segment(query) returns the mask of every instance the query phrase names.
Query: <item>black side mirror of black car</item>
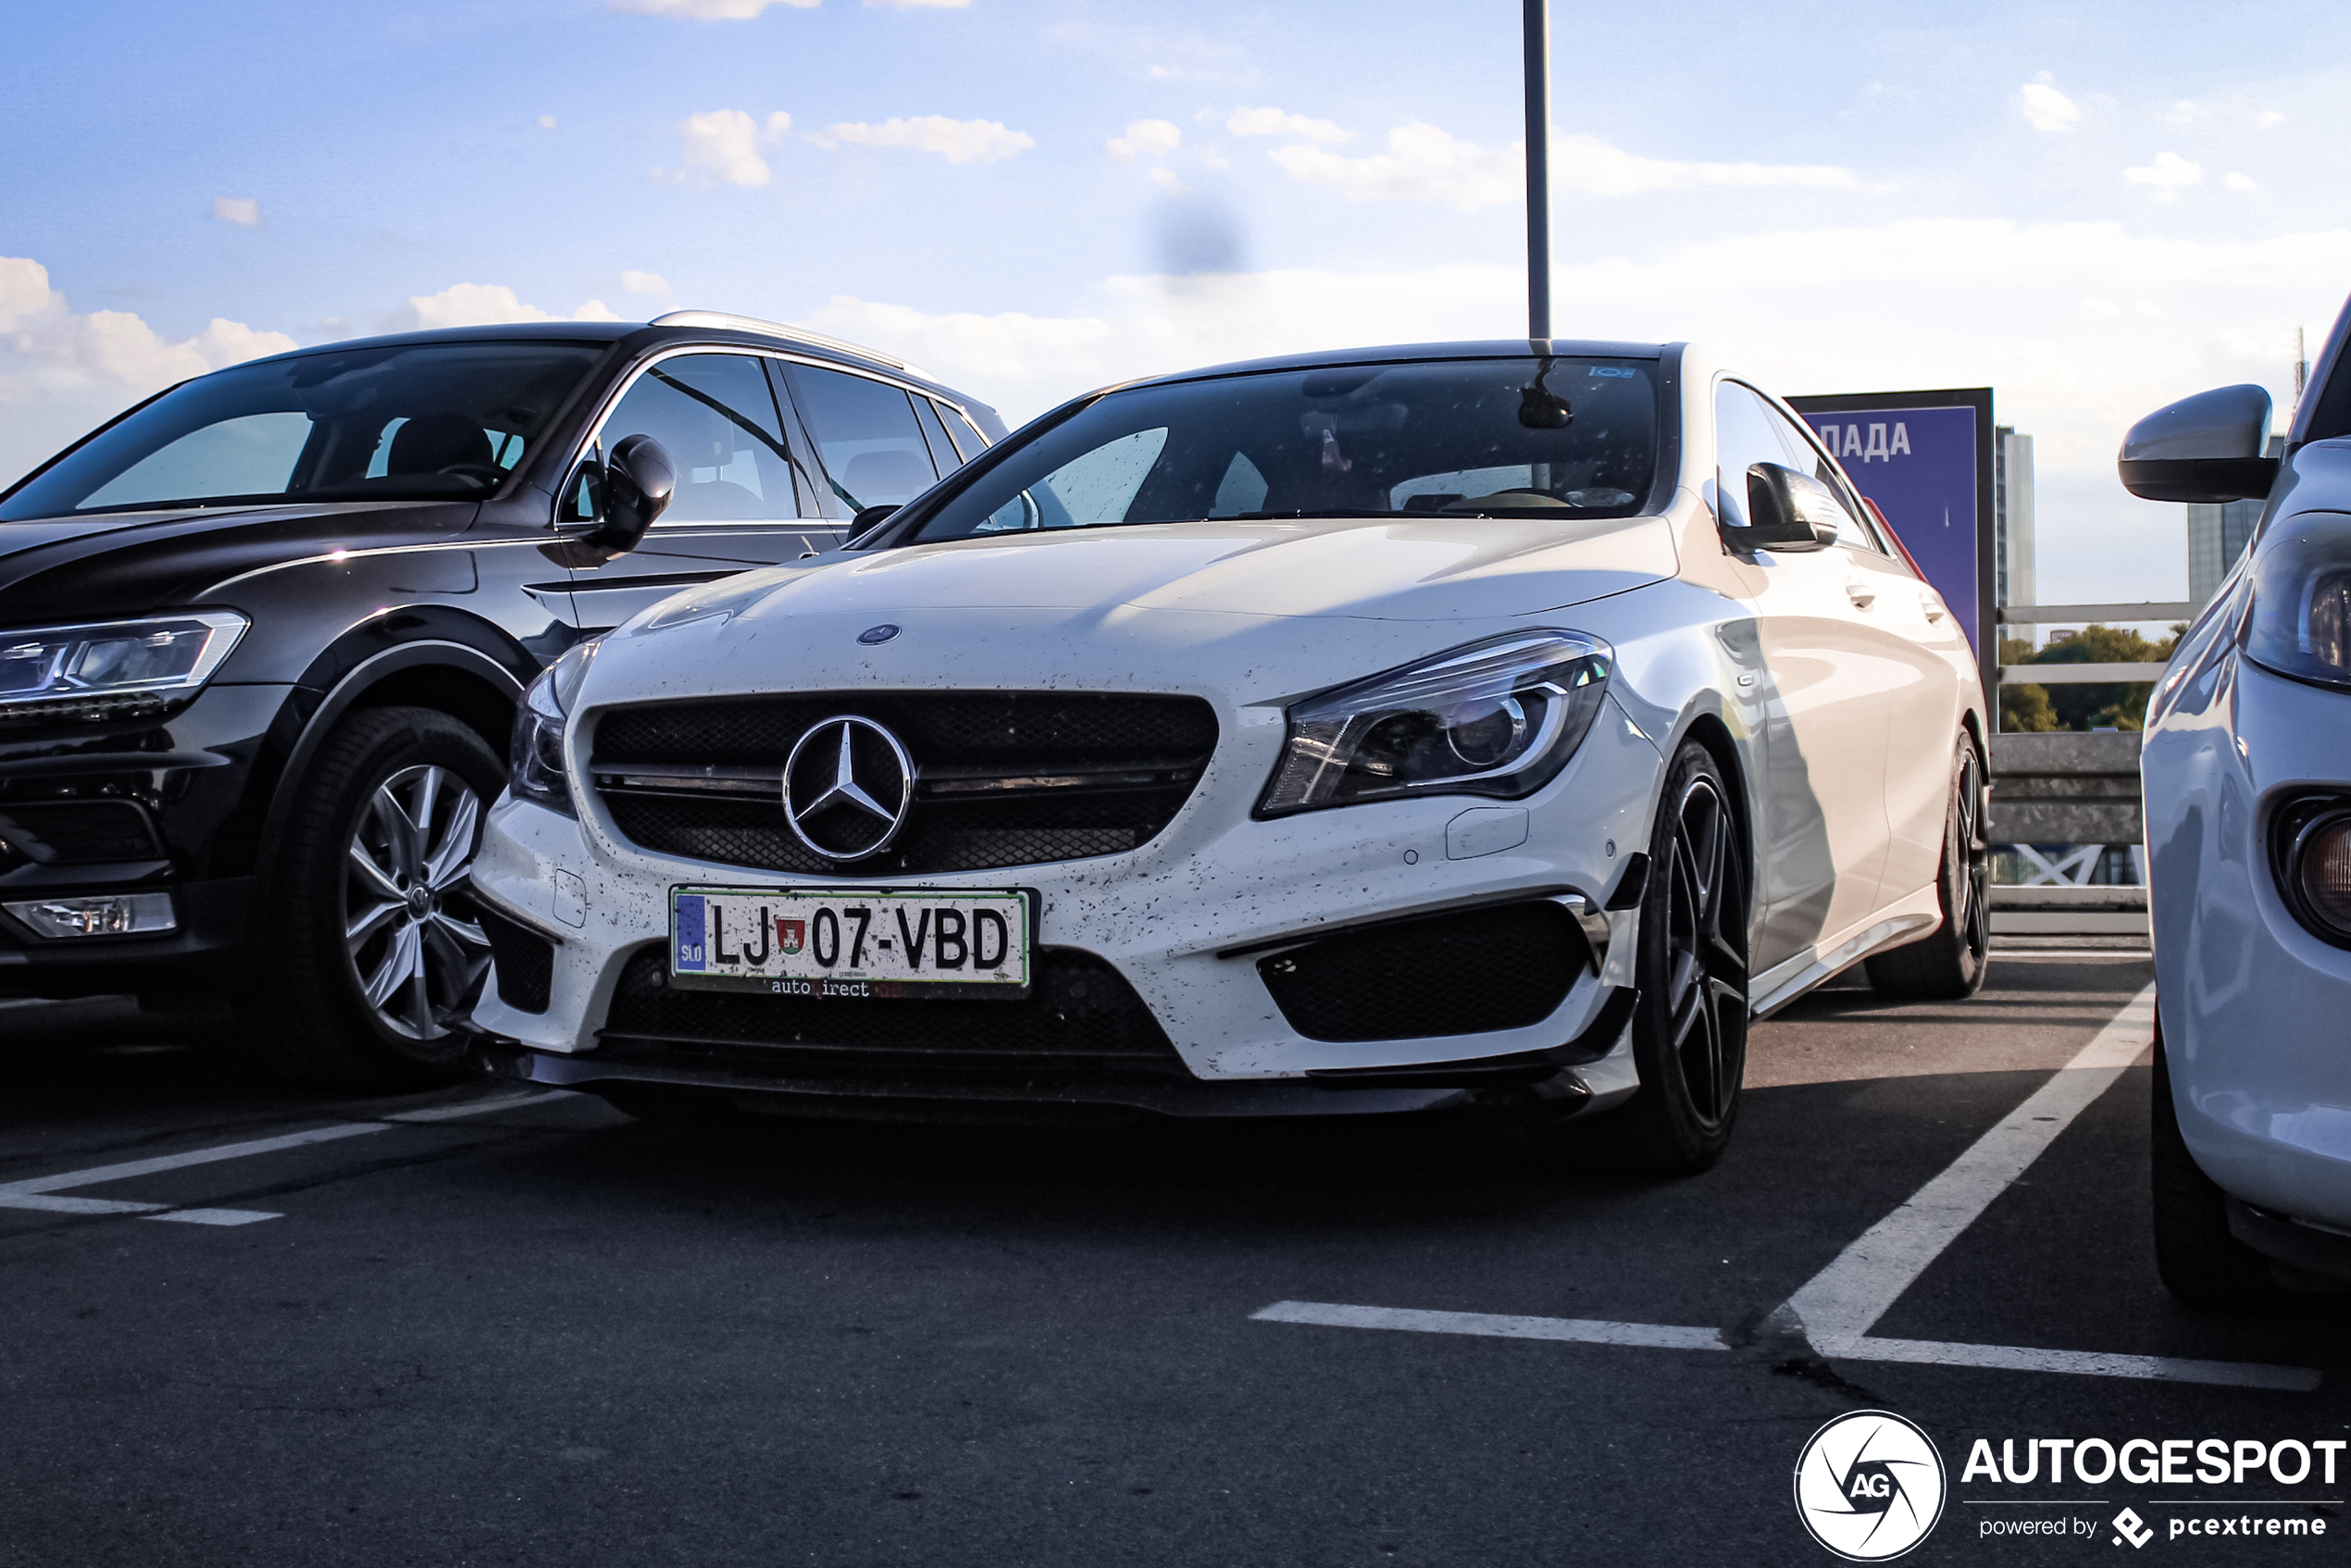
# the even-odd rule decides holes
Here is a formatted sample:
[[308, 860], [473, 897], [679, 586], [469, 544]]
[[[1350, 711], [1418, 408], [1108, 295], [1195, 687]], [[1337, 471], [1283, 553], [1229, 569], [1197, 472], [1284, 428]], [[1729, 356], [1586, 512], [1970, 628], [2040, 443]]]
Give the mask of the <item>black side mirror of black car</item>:
[[1747, 470], [1748, 528], [1723, 529], [1725, 538], [1741, 549], [1792, 553], [1816, 551], [1835, 542], [1845, 513], [1834, 492], [1819, 480], [1778, 463], [1756, 463]]
[[2117, 463], [2121, 482], [2132, 494], [2153, 501], [2212, 504], [2267, 497], [2274, 482], [2280, 461], [2264, 454], [2272, 404], [2269, 392], [2258, 385], [2242, 384], [2209, 391], [2178, 401], [2141, 419], [2128, 430]]
[[641, 433], [624, 438], [614, 446], [603, 467], [603, 521], [579, 542], [614, 555], [634, 549], [668, 504], [676, 487], [676, 467], [665, 450], [654, 437]]

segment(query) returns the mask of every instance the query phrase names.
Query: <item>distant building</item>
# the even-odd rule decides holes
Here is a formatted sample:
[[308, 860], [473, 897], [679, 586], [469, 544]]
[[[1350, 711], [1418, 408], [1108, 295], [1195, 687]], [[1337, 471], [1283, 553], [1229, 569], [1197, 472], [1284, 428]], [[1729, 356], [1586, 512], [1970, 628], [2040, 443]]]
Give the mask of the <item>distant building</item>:
[[[2008, 427], [1995, 427], [1994, 464], [1996, 604], [2022, 606], [2035, 604], [2034, 438]], [[2023, 624], [2016, 629], [2030, 640], [2035, 628]]]
[[2046, 634], [2046, 646], [2054, 647], [2071, 641], [2078, 635], [2077, 628], [2052, 628]]
[[[2266, 505], [2265, 500], [2250, 499], [2218, 504], [2191, 504], [2186, 507], [2190, 599], [2199, 608], [2208, 604], [2244, 553], [2251, 540]], [[2268, 455], [2276, 456], [2283, 453], [2283, 437], [2272, 435], [2268, 443]]]

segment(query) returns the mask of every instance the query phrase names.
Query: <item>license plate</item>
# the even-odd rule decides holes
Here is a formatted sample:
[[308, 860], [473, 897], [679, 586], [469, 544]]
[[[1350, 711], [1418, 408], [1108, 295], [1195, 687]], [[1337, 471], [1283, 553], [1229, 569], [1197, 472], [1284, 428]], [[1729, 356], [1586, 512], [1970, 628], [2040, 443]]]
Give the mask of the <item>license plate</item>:
[[681, 888], [673, 890], [669, 976], [677, 987], [840, 1000], [988, 998], [1017, 1000], [1027, 995], [1031, 985], [1035, 898], [1026, 891], [946, 892]]

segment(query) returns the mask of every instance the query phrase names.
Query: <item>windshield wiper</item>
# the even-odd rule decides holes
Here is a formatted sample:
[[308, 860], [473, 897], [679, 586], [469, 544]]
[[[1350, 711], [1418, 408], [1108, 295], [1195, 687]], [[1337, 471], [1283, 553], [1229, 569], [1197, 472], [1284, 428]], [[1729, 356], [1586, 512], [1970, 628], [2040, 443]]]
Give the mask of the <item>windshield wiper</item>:
[[1305, 508], [1282, 511], [1246, 511], [1232, 515], [1234, 520], [1270, 520], [1317, 517], [1390, 517], [1407, 515], [1390, 509]]

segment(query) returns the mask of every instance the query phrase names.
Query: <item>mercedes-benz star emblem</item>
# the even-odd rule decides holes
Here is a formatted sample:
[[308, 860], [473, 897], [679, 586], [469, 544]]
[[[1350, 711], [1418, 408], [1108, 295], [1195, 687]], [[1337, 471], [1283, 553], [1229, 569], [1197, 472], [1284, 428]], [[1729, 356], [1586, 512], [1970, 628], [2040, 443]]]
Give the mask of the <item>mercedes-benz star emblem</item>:
[[807, 729], [789, 754], [783, 776], [782, 801], [788, 821], [797, 838], [818, 854], [839, 863], [864, 859], [888, 848], [903, 826], [912, 796], [914, 770], [910, 755], [893, 734], [878, 723], [853, 715], [831, 717]]

